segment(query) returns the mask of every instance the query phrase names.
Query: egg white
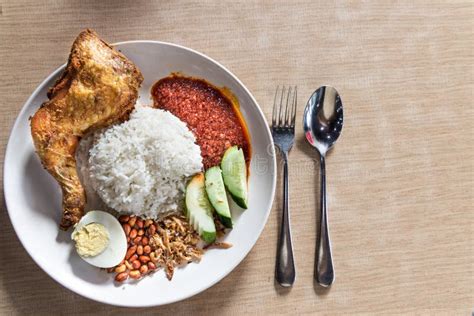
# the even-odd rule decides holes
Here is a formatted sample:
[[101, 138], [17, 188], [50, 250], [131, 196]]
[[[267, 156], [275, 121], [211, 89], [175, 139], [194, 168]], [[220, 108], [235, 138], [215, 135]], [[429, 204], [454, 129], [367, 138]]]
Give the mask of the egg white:
[[105, 250], [98, 255], [93, 257], [80, 257], [85, 261], [90, 264], [97, 267], [104, 268], [112, 267], [120, 263], [125, 257], [127, 249], [127, 242], [125, 233], [117, 218], [107, 212], [99, 211], [90, 211], [84, 215], [75, 227], [73, 234], [84, 226], [91, 223], [98, 223], [103, 225], [109, 233], [109, 242]]

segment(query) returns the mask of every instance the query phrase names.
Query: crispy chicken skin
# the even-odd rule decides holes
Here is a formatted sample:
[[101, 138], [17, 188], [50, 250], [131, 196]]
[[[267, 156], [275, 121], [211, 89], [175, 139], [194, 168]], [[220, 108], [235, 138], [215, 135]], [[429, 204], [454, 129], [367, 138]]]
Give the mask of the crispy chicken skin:
[[79, 179], [76, 167], [75, 152], [81, 137], [89, 131], [100, 128], [125, 120], [133, 109], [138, 96], [138, 90], [143, 80], [143, 76], [137, 67], [123, 55], [101, 40], [93, 30], [84, 30], [74, 41], [66, 68], [55, 84], [48, 92], [48, 101], [44, 102], [31, 119], [31, 131], [34, 144], [44, 167], [58, 182], [61, 187], [63, 195], [63, 213], [60, 227], [66, 230], [71, 226], [78, 222], [83, 215], [86, 198], [84, 189]]

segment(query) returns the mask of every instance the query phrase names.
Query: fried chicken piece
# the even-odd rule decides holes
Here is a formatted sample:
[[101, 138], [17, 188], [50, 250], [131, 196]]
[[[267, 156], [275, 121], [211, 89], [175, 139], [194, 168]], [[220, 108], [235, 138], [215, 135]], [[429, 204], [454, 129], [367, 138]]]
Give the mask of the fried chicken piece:
[[66, 230], [83, 216], [86, 199], [85, 192], [77, 174], [75, 152], [81, 137], [89, 131], [104, 127], [125, 120], [133, 109], [138, 96], [138, 90], [144, 78], [138, 68], [122, 54], [100, 39], [94, 31], [86, 30], [79, 34], [73, 44], [66, 69], [48, 93], [49, 100], [43, 103], [40, 108], [31, 119], [31, 131], [35, 147], [44, 167], [58, 182], [62, 189], [63, 197], [63, 214], [60, 226]]

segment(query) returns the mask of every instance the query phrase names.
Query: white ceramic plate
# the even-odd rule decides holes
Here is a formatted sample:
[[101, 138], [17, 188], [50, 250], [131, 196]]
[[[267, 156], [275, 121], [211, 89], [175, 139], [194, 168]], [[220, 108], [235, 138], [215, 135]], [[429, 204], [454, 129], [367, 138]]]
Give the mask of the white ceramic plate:
[[42, 167], [33, 147], [28, 119], [46, 99], [47, 89], [52, 86], [64, 67], [59, 68], [41, 83], [25, 104], [13, 127], [6, 152], [4, 168], [4, 188], [7, 207], [14, 228], [21, 242], [34, 261], [55, 280], [67, 288], [85, 297], [109, 304], [124, 306], [155, 306], [179, 301], [203, 291], [218, 282], [233, 270], [244, 258], [255, 244], [263, 229], [269, 214], [274, 195], [276, 179], [275, 168], [275, 157], [271, 135], [264, 116], [257, 103], [248, 90], [232, 73], [215, 61], [200, 53], [177, 45], [152, 41], [135, 41], [116, 44], [116, 48], [120, 50], [140, 68], [145, 79], [140, 92], [140, 102], [145, 103], [150, 102], [150, 87], [159, 79], [177, 71], [187, 75], [203, 78], [216, 85], [229, 87], [240, 101], [242, 113], [249, 127], [252, 150], [249, 185], [249, 209], [237, 215], [236, 223], [233, 230], [226, 236], [225, 241], [232, 243], [233, 247], [227, 250], [214, 249], [207, 252], [199, 264], [190, 264], [176, 271], [172, 280], [168, 282], [162, 270], [134, 284], [116, 286], [110, 274], [88, 265], [77, 256], [70, 240], [70, 233], [58, 230], [61, 213], [61, 193], [58, 185]]

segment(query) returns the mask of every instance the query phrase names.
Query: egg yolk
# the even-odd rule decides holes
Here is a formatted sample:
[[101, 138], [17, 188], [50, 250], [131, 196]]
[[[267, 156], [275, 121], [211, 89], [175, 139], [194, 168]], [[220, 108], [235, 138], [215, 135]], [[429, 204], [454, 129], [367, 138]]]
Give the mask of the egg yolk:
[[91, 223], [86, 225], [75, 231], [72, 237], [75, 242], [76, 250], [79, 255], [83, 257], [93, 257], [98, 255], [104, 251], [107, 247], [109, 243], [109, 234], [105, 226], [99, 223]]

